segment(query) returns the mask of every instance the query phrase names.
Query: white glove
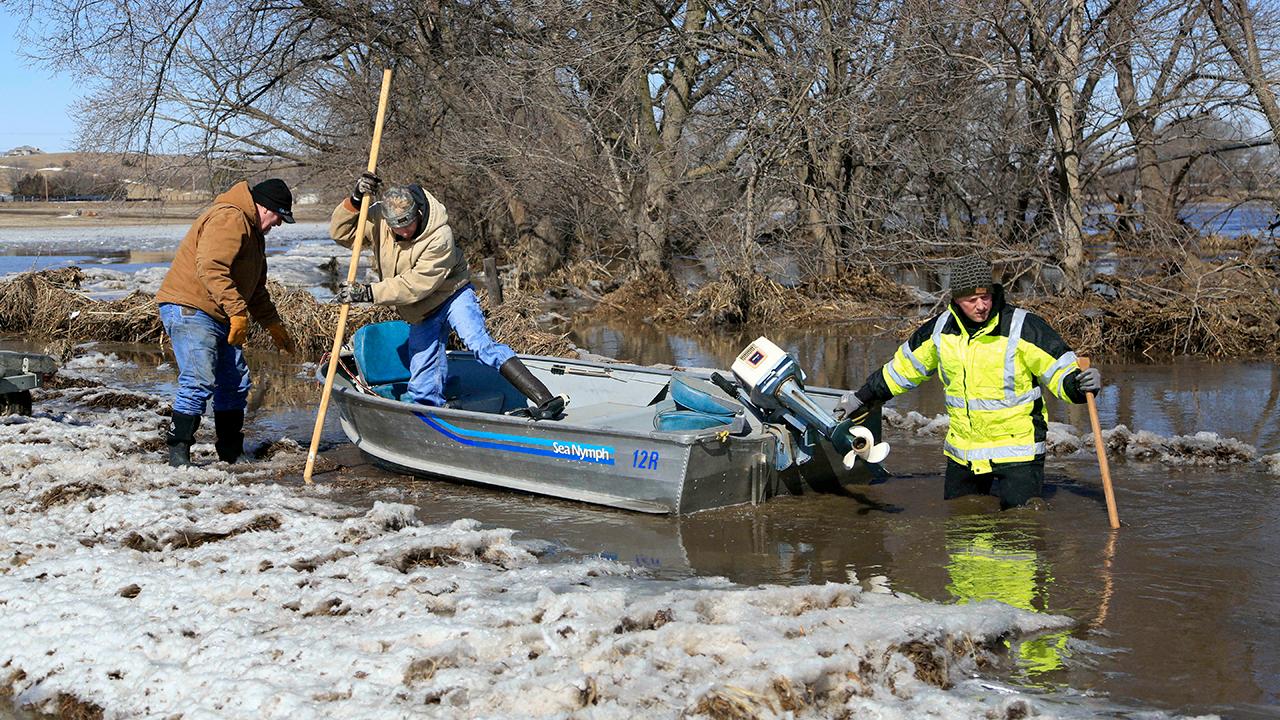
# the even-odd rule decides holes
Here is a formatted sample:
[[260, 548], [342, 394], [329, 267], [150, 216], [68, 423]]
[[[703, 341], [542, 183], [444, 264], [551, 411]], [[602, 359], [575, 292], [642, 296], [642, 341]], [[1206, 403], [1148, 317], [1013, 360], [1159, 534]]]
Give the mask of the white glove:
[[1100, 371], [1095, 368], [1091, 367], [1087, 369], [1081, 370], [1077, 378], [1077, 387], [1082, 392], [1098, 393], [1102, 388], [1102, 383]]
[[838, 402], [833, 411], [834, 417], [838, 420], [857, 417], [864, 410], [864, 403], [858, 398], [854, 392], [848, 392], [843, 395]]

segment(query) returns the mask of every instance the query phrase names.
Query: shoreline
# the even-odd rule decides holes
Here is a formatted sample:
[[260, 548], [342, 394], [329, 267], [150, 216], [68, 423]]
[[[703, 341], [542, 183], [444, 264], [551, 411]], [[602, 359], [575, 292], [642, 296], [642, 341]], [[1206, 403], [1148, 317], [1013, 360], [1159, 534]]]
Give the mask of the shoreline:
[[[111, 202], [12, 202], [0, 203], [0, 228], [25, 228], [40, 229], [63, 228], [73, 225], [97, 226], [160, 225], [176, 225], [189, 224], [211, 203], [171, 203], [144, 201], [127, 203]], [[299, 222], [324, 222], [328, 220], [331, 208], [326, 205], [307, 205], [296, 208], [295, 219]]]

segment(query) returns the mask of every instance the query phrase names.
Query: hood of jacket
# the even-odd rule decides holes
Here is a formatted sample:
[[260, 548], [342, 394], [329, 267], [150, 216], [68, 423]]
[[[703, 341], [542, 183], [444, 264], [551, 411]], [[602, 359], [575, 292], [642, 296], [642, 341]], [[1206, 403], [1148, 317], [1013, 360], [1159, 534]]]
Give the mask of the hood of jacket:
[[227, 190], [215, 197], [214, 204], [230, 204], [244, 212], [256, 234], [261, 235], [256, 203], [252, 195], [247, 181], [240, 181]]

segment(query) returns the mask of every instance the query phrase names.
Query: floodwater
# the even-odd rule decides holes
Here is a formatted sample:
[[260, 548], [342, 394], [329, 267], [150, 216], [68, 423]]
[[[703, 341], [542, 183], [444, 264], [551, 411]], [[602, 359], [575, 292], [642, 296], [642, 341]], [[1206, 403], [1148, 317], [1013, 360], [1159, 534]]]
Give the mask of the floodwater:
[[[322, 439], [352, 487], [343, 499], [361, 506], [382, 499], [415, 503], [425, 523], [467, 517], [520, 531], [518, 537], [550, 543], [553, 556], [605, 555], [661, 578], [723, 576], [739, 583], [816, 583], [883, 576], [895, 591], [941, 602], [992, 600], [1075, 619], [1073, 629], [1016, 644], [995, 678], [1054, 693], [1055, 700], [1091, 706], [1104, 701], [1114, 715], [1130, 717], [1152, 708], [1187, 714], [1216, 713], [1229, 718], [1280, 718], [1280, 479], [1257, 462], [1218, 467], [1111, 458], [1122, 529], [1109, 531], [1096, 462], [1090, 453], [1049, 459], [1045, 508], [999, 512], [994, 498], [941, 499], [941, 438], [888, 429], [890, 480], [841, 495], [790, 498], [676, 518], [654, 517], [519, 494], [393, 475], [372, 466], [345, 442], [332, 413]], [[1182, 361], [1154, 364], [1095, 357], [1108, 384], [1097, 403], [1104, 428], [1120, 424], [1167, 438], [1208, 431], [1252, 445], [1260, 455], [1280, 453], [1280, 368], [1271, 363]], [[138, 229], [103, 228], [87, 242], [73, 229], [38, 232], [0, 228], [0, 274], [92, 258], [123, 271], [165, 266], [185, 226]], [[725, 367], [758, 332], [680, 334], [640, 324], [561, 327], [583, 349], [641, 364]], [[765, 331], [797, 357], [813, 385], [853, 388], [889, 357], [900, 339], [876, 334], [881, 330], [870, 323], [826, 332]], [[254, 442], [289, 437], [308, 445], [319, 393], [310, 367], [251, 352], [256, 384], [247, 431]], [[122, 386], [171, 394], [176, 370], [155, 347], [97, 345], [138, 364], [118, 374]], [[888, 406], [933, 417], [944, 412], [937, 383], [930, 383]], [[299, 224], [272, 231], [273, 252], [323, 232], [323, 227]], [[1088, 430], [1085, 409], [1050, 401], [1051, 419]]]
[[[406, 478], [377, 469], [348, 444], [331, 416], [323, 436], [327, 457], [343, 466], [343, 500], [361, 506], [380, 500], [415, 503], [424, 522], [445, 522], [464, 517], [519, 530], [518, 538], [548, 542], [551, 557], [607, 556], [659, 577], [722, 576], [743, 584], [845, 582], [883, 576], [895, 591], [941, 602], [999, 600], [1019, 607], [1072, 617], [1074, 628], [1013, 645], [995, 678], [1053, 694], [1055, 701], [1106, 707], [1105, 714], [1132, 718], [1151, 708], [1186, 714], [1216, 713], [1229, 718], [1280, 718], [1280, 479], [1255, 462], [1218, 468], [1110, 458], [1123, 528], [1110, 531], [1093, 454], [1049, 459], [1045, 507], [999, 512], [995, 498], [976, 497], [942, 501], [940, 439], [888, 429], [890, 480], [837, 495], [784, 498], [678, 518], [656, 517], [441, 481]], [[1108, 385], [1098, 400], [1102, 423], [1169, 436], [1210, 431], [1254, 445], [1261, 455], [1280, 452], [1280, 427], [1274, 410], [1280, 394], [1280, 369], [1269, 363], [1215, 363], [1187, 360], [1155, 365], [1098, 360]], [[594, 324], [572, 329], [572, 339], [585, 349], [635, 362], [724, 367], [756, 333], [732, 336], [670, 334], [645, 325], [613, 326]], [[249, 356], [259, 386], [247, 431], [254, 442], [289, 437], [307, 445], [319, 395], [309, 368], [265, 354]], [[853, 387], [893, 352], [897, 339], [857, 337], [851, 328], [822, 333], [769, 333], [807, 368], [810, 385]], [[174, 371], [155, 348], [100, 345], [138, 364], [118, 375], [123, 385], [163, 393], [171, 391]], [[889, 407], [933, 416], [943, 411], [936, 382], [895, 400]], [[1088, 430], [1084, 408], [1055, 404], [1050, 419]]]
[[[178, 244], [189, 228], [185, 224], [106, 225], [85, 218], [68, 217], [64, 219], [65, 225], [51, 228], [0, 227], [0, 278], [8, 274], [77, 265], [82, 267], [99, 265], [123, 272], [135, 272], [149, 268], [167, 267], [172, 260]], [[267, 251], [270, 256], [299, 241], [319, 240], [327, 241], [327, 224], [313, 223], [297, 223], [275, 227], [267, 237]]]

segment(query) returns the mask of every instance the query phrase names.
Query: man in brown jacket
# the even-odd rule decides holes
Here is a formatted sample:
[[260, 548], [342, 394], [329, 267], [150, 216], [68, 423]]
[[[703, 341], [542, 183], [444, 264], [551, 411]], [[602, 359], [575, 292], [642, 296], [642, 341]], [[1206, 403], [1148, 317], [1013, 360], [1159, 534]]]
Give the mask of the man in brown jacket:
[[[534, 404], [528, 414], [537, 420], [559, 417], [568, 398], [552, 395], [506, 345], [497, 342], [489, 335], [462, 251], [455, 245], [445, 206], [417, 184], [388, 189], [362, 231], [373, 252], [373, 267], [381, 280], [370, 285], [358, 282], [340, 285], [336, 300], [342, 303], [363, 302], [393, 306], [410, 326], [408, 341], [410, 378], [404, 400], [432, 406], [445, 406], [444, 385], [447, 374], [446, 344], [450, 327], [481, 362], [498, 369], [503, 377]], [[364, 194], [375, 192], [380, 180], [367, 172], [358, 179], [352, 196], [336, 207], [331, 216], [330, 235], [340, 245], [351, 248], [356, 237], [359, 205]]]
[[212, 206], [199, 216], [182, 241], [156, 297], [163, 326], [170, 339], [179, 371], [179, 385], [173, 402], [172, 427], [167, 437], [170, 466], [190, 465], [190, 448], [209, 399], [213, 397], [217, 453], [220, 460], [232, 463], [242, 459], [244, 413], [251, 381], [242, 350], [251, 316], [269, 331], [277, 347], [291, 353], [295, 347], [268, 293], [265, 234], [283, 222], [292, 223], [292, 195], [284, 181], [271, 178], [251, 187], [243, 180], [216, 198]]

